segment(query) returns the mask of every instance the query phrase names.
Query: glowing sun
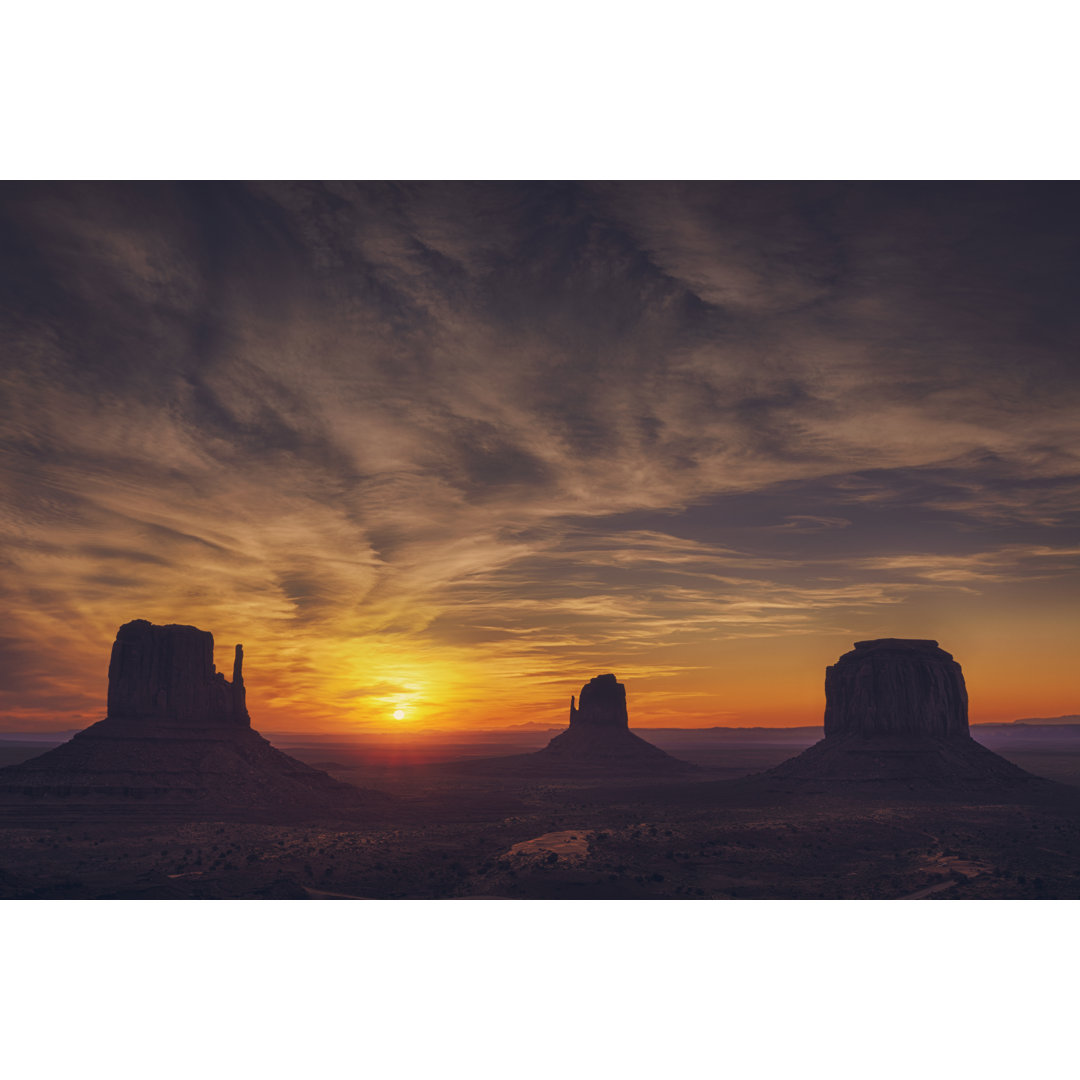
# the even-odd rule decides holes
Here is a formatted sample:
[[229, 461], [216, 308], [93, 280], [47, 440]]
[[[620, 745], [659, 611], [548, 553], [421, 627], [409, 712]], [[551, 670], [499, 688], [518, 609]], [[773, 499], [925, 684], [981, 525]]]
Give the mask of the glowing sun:
[[393, 712], [393, 716], [395, 720], [400, 720], [404, 719], [405, 715], [404, 710], [399, 709]]

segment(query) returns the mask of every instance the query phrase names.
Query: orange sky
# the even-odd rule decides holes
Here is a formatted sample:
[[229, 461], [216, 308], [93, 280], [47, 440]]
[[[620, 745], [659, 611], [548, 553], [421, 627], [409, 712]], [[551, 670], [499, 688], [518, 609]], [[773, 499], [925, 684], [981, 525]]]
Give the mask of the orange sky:
[[[1047, 599], [1026, 609], [1018, 603], [1010, 608], [1013, 637], [1005, 637], [981, 618], [985, 597], [961, 595], [950, 612], [926, 612], [918, 600], [891, 605], [884, 619], [872, 607], [854, 617], [850, 629], [792, 633], [675, 632], [654, 647], [617, 640], [592, 652], [598, 661], [586, 667], [543, 627], [507, 641], [460, 645], [430, 641], [423, 631], [353, 638], [293, 634], [289, 617], [254, 611], [239, 619], [227, 610], [236, 600], [191, 589], [167, 604], [148, 594], [132, 605], [132, 613], [159, 622], [175, 621], [183, 611], [197, 625], [215, 632], [217, 665], [228, 673], [233, 643], [243, 641], [249, 706], [255, 725], [264, 730], [332, 732], [504, 727], [527, 722], [564, 723], [571, 694], [594, 674], [612, 669], [628, 687], [631, 721], [634, 726], [672, 727], [818, 724], [822, 721], [824, 669], [859, 637], [935, 635], [960, 660], [968, 683], [972, 722], [1005, 721], [1026, 716], [1054, 716], [1076, 710], [1076, 679], [1060, 648], [1073, 631], [1074, 611], [1067, 598]], [[109, 650], [115, 630], [104, 625], [105, 613], [85, 609], [86, 623], [75, 628], [40, 615], [28, 621], [65, 662], [58, 689], [70, 696], [63, 711], [33, 703], [7, 712], [7, 730], [82, 726], [102, 716]], [[85, 631], [96, 622], [102, 628], [95, 638]]]
[[627, 684], [632, 725], [674, 726], [820, 723], [825, 667], [862, 638], [935, 637], [964, 667], [975, 722], [1080, 712], [1076, 675], [1080, 483], [1077, 268], [1075, 185], [336, 185], [37, 185], [0, 191], [4, 340], [0, 538], [5, 626], [0, 638], [0, 729], [13, 731], [78, 728], [102, 715], [109, 649], [118, 625], [135, 618], [192, 624], [214, 633], [222, 668], [243, 641], [252, 721], [266, 732], [492, 727], [565, 720], [571, 693], [607, 670]]

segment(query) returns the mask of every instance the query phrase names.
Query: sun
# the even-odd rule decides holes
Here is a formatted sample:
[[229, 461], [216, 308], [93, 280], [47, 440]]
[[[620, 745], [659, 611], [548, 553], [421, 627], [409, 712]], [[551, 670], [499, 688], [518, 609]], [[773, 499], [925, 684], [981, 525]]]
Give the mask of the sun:
[[395, 720], [400, 720], [404, 719], [405, 715], [404, 711], [400, 709], [394, 711], [393, 716]]

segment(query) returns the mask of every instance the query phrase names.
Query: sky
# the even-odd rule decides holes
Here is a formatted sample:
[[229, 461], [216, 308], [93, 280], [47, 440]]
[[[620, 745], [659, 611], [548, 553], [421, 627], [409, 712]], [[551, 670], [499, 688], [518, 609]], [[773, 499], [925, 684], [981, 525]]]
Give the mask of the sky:
[[1077, 603], [1080, 598], [1080, 187], [1071, 183], [736, 183], [0, 184], [0, 731], [81, 728], [104, 715], [108, 654], [118, 626], [136, 617], [211, 630], [221, 671], [243, 641], [249, 709], [257, 729], [338, 733], [565, 723], [571, 693], [608, 670], [626, 684], [632, 727], [820, 724], [825, 668], [857, 640], [887, 636], [936, 638], [964, 667], [974, 723], [1079, 712]]

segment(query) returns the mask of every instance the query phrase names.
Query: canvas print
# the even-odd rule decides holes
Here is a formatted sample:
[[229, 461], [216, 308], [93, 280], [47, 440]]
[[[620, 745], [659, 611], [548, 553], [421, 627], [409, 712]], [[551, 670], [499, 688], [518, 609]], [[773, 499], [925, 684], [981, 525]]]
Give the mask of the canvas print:
[[921, 182], [47, 182], [0, 184], [0, 535], [4, 622], [0, 638], [0, 899], [971, 900], [1080, 898], [1080, 685], [1077, 680], [1080, 543], [1080, 189], [1073, 183]]

